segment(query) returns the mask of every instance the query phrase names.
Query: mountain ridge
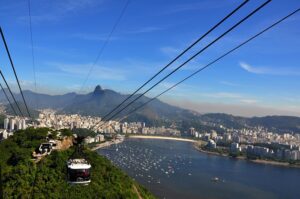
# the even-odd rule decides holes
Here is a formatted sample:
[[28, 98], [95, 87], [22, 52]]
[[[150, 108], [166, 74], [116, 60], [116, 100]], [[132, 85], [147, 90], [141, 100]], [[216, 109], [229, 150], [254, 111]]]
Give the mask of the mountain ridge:
[[[149, 125], [157, 126], [162, 125], [169, 126], [173, 125], [177, 126], [180, 130], [185, 131], [191, 127], [195, 127], [198, 131], [213, 129], [219, 131], [223, 131], [219, 126], [224, 126], [228, 128], [235, 128], [239, 129], [260, 126], [267, 128], [273, 131], [282, 133], [287, 132], [300, 132], [300, 117], [290, 116], [282, 116], [278, 115], [259, 117], [250, 117], [236, 116], [224, 113], [211, 113], [201, 114], [195, 111], [181, 108], [168, 104], [157, 99], [156, 99], [128, 117], [125, 121], [141, 121], [145, 122]], [[113, 90], [108, 89], [104, 89], [98, 84], [93, 91], [86, 94], [79, 94], [72, 92], [61, 95], [53, 95], [41, 94], [28, 90], [24, 90], [24, 95], [27, 100], [28, 106], [35, 109], [38, 107], [39, 109], [50, 108], [57, 110], [60, 113], [77, 114], [103, 117], [105, 115], [125, 99], [128, 95], [119, 93]], [[130, 111], [151, 99], [145, 96], [142, 96], [127, 109], [113, 119], [122, 118]], [[5, 100], [3, 93], [0, 93], [0, 101], [4, 102]], [[16, 98], [19, 102], [22, 99], [20, 94], [16, 94]], [[137, 94], [131, 99], [134, 99], [141, 94]], [[127, 104], [132, 100], [128, 100]]]

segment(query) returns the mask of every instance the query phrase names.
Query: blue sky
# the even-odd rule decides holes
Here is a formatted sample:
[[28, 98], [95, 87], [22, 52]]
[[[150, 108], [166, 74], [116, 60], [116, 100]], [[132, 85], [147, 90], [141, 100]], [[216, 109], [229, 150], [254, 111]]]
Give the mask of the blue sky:
[[[223, 112], [246, 116], [275, 114], [294, 115], [300, 116], [300, 63], [299, 59], [300, 51], [300, 13], [283, 23], [183, 84], [160, 99], [164, 101], [201, 112]], [[105, 88], [112, 89], [122, 93], [130, 93], [167, 63], [192, 42], [243, 1], [239, 0], [150, 0], [131, 0], [126, 11], [99, 60], [94, 66], [90, 77], [84, 87], [83, 92], [90, 92], [98, 84]], [[42, 93], [55, 94], [79, 91], [90, 68], [94, 63], [99, 51], [125, 4], [126, 0], [31, 0], [33, 39], [36, 65], [37, 91]], [[153, 96], [212, 60], [282, 17], [300, 7], [300, 0], [274, 0], [251, 18], [202, 54], [192, 62], [151, 92], [148, 96]], [[35, 90], [34, 85], [29, 26], [28, 7], [27, 0], [1, 0], [0, 5], [0, 23], [5, 33], [8, 44], [24, 89]], [[252, 0], [229, 20], [212, 33], [189, 53], [174, 64], [173, 68], [197, 51], [264, 1], [260, 0]], [[13, 74], [1, 42], [0, 48], [1, 68], [13, 87], [15, 86]]]

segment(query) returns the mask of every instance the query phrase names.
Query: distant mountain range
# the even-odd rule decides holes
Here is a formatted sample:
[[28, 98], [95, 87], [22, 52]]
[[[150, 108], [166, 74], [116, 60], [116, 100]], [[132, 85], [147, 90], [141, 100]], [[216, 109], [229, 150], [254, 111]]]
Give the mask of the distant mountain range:
[[[220, 132], [224, 131], [220, 126], [224, 126], [228, 128], [234, 128], [238, 129], [243, 128], [251, 128], [255, 126], [261, 126], [276, 132], [296, 132], [300, 133], [300, 117], [284, 116], [277, 116], [255, 117], [250, 118], [218, 113], [200, 114], [196, 112], [173, 106], [156, 99], [126, 119], [126, 121], [143, 121], [150, 125], [156, 125], [175, 126], [183, 131], [189, 129], [190, 127], [194, 127], [198, 130], [207, 130], [214, 129]], [[34, 92], [26, 90], [24, 93], [26, 99], [29, 107], [33, 109], [39, 109], [50, 108], [55, 109], [62, 113], [77, 113], [82, 115], [103, 116], [125, 99], [129, 95], [124, 95], [109, 89], [103, 89], [98, 85], [93, 92], [86, 94], [67, 93], [63, 95], [50, 95], [34, 93]], [[126, 115], [129, 111], [150, 99], [144, 96], [138, 100], [128, 109], [116, 117], [120, 118]], [[5, 98], [2, 92], [0, 92], [0, 101], [6, 102]], [[21, 102], [21, 98], [20, 94], [16, 94], [16, 99]]]

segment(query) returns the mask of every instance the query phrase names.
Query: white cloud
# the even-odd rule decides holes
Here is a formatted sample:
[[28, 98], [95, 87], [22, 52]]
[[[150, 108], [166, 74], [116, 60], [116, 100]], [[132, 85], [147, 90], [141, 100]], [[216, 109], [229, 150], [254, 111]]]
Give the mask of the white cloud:
[[168, 82], [163, 82], [159, 84], [160, 87], [166, 89], [174, 85], [176, 83]]
[[[106, 41], [108, 37], [108, 35], [99, 34], [95, 34], [81, 33], [77, 33], [70, 36], [72, 36], [72, 37], [84, 40], [93, 41]], [[110, 37], [109, 41], [117, 40], [119, 38], [117, 37], [111, 36], [113, 37]]]
[[[23, 91], [25, 90], [29, 90], [33, 92], [48, 94], [52, 95], [61, 94], [66, 94], [64, 93], [71, 91], [67, 89], [62, 87], [58, 87], [48, 84], [45, 82], [41, 81], [37, 81], [37, 90], [35, 90], [35, 85], [34, 81], [28, 80], [20, 80], [20, 84]], [[11, 79], [13, 80], [8, 80], [8, 82], [13, 93], [19, 93], [19, 88], [15, 80]]]
[[173, 14], [181, 12], [193, 11], [202, 10], [213, 9], [222, 7], [227, 4], [222, 1], [213, 2], [212, 4], [212, 0], [205, 0], [207, 1], [203, 1], [194, 3], [188, 3], [174, 4], [170, 7], [165, 9], [165, 14]]
[[236, 87], [240, 87], [241, 85], [231, 82], [227, 81], [220, 81], [221, 84], [228, 86]]
[[250, 66], [250, 65], [243, 62], [240, 62], [240, 67], [247, 71], [251, 73], [261, 74], [265, 74], [269, 72], [271, 71], [268, 71], [264, 68], [256, 68], [252, 66]]
[[[127, 67], [127, 70], [135, 70], [136, 73], [141, 73], [145, 75], [153, 75], [165, 65], [166, 65], [167, 61], [163, 61], [157, 62], [144, 60], [127, 58], [128, 59], [122, 60], [121, 59], [119, 64], [118, 62], [118, 65], [122, 64], [122, 65]], [[110, 65], [113, 64], [112, 62]], [[149, 78], [150, 76], [146, 77]]]
[[60, 8], [66, 12], [80, 10], [89, 7], [93, 7], [98, 4], [104, 2], [101, 0], [67, 0], [63, 1], [59, 1], [59, 5], [62, 7]]
[[243, 94], [238, 93], [224, 92], [218, 92], [216, 93], [203, 93], [202, 95], [210, 98], [214, 98], [221, 99], [225, 101], [227, 99], [231, 103], [247, 104], [254, 104], [258, 103], [258, 100], [253, 98], [254, 97], [250, 97]]
[[[100, 80], [100, 79], [105, 80], [112, 80], [117, 81], [126, 80], [126, 77], [127, 71], [115, 68], [96, 65], [95, 65], [92, 72], [90, 76], [90, 78]], [[92, 64], [91, 63], [81, 64], [76, 64], [56, 63], [58, 62], [51, 63], [51, 62], [47, 65], [51, 65], [57, 68], [61, 71], [68, 74], [74, 75], [81, 78], [85, 77], [92, 66]]]
[[208, 96], [206, 97], [219, 98], [224, 98], [239, 99], [243, 97], [241, 95], [237, 93], [223, 92], [218, 92], [216, 93], [203, 93], [200, 95]]
[[189, 99], [193, 99], [192, 101], [210, 102], [232, 104], [246, 105], [250, 105], [259, 104], [260, 101], [255, 97], [246, 95], [247, 94], [228, 92], [203, 92], [205, 91], [199, 92], [188, 91], [185, 89], [179, 89], [175, 91], [177, 92], [172, 92], [163, 97], [165, 99], [179, 99], [184, 100]]
[[[31, 9], [35, 11], [32, 15], [31, 18], [33, 23], [51, 22], [55, 22], [59, 20], [64, 17], [66, 17], [85, 9], [92, 8], [93, 8], [103, 3], [103, 0], [58, 0], [46, 1], [40, 0], [42, 1], [36, 1], [30, 4], [33, 8], [37, 7], [39, 9]], [[24, 23], [28, 23], [28, 17], [29, 16], [25, 15], [19, 17], [19, 20]]]
[[283, 97], [282, 99], [289, 102], [300, 102], [300, 97]]
[[241, 99], [240, 102], [247, 104], [255, 104], [259, 101], [252, 99]]
[[[22, 90], [26, 90], [29, 89], [34, 90], [34, 82], [29, 80], [18, 80], [20, 81], [20, 85], [22, 89]], [[7, 81], [11, 90], [13, 91], [11, 92], [19, 92], [19, 88], [17, 84], [15, 79], [13, 78], [8, 78]], [[6, 85], [4, 84], [1, 85], [4, 87], [6, 87]]]
[[[198, 70], [203, 67], [204, 67], [204, 65], [200, 63], [195, 59], [188, 62], [188, 63], [180, 68], [181, 71], [194, 71]], [[175, 69], [185, 62], [188, 59], [182, 58], [181, 59], [179, 62], [178, 60], [173, 63], [173, 64], [168, 67], [168, 70], [173, 70]], [[176, 58], [174, 57], [178, 54], [174, 55], [169, 57], [174, 58]], [[165, 62], [168, 63], [170, 62]]]
[[164, 47], [162, 47], [161, 46], [160, 51], [168, 56], [174, 56], [180, 53], [180, 50], [177, 48], [172, 47], [168, 46]]
[[123, 31], [123, 33], [128, 34], [138, 34], [145, 33], [149, 33], [157, 31], [163, 30], [164, 28], [152, 26], [147, 26], [149, 27], [143, 27], [135, 29], [134, 29]]
[[287, 75], [296, 76], [300, 75], [300, 73], [299, 69], [295, 68], [290, 68], [286, 67], [282, 68], [276, 67], [259, 67], [251, 66], [251, 65], [244, 62], [240, 62], [240, 67], [248, 72], [256, 74], [274, 75]]

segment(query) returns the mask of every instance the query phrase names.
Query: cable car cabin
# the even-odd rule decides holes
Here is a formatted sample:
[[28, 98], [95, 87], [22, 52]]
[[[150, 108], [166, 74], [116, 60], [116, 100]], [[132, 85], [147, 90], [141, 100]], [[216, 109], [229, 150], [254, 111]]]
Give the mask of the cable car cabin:
[[91, 166], [85, 159], [69, 159], [67, 163], [68, 173], [68, 182], [71, 184], [79, 184], [86, 185], [90, 183], [91, 182], [90, 178], [90, 174]]
[[42, 143], [39, 148], [39, 152], [42, 154], [47, 153], [48, 156], [51, 152], [52, 150], [52, 144], [50, 143]]

